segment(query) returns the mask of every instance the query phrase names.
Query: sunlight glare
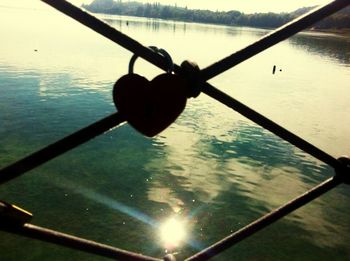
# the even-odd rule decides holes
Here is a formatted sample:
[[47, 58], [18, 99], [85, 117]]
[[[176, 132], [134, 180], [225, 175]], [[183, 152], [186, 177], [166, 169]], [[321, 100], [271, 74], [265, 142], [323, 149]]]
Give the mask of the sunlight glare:
[[160, 225], [160, 235], [162, 242], [167, 249], [172, 249], [177, 247], [185, 240], [186, 236], [186, 226], [184, 221], [179, 220], [175, 218], [170, 218]]

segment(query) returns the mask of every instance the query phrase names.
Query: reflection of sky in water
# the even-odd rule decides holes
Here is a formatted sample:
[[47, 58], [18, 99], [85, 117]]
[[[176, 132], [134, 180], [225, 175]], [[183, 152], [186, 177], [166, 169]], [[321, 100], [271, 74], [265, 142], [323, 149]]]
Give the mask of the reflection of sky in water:
[[[168, 129], [153, 139], [145, 139], [126, 125], [87, 144], [38, 169], [45, 181], [49, 175], [57, 175], [53, 182], [39, 182], [30, 174], [17, 182], [26, 193], [17, 194], [16, 185], [1, 192], [16, 202], [26, 202], [40, 213], [36, 220], [56, 226], [56, 212], [66, 214], [60, 218], [70, 220], [59, 224], [77, 233], [120, 244], [125, 244], [132, 249], [151, 239], [159, 240], [159, 235], [144, 226], [150, 226], [134, 217], [142, 217], [152, 223], [175, 216], [183, 217], [189, 228], [190, 241], [207, 245], [301, 193], [332, 174], [327, 167], [202, 94], [197, 100], [191, 99], [183, 115]], [[126, 72], [130, 53], [90, 31], [48, 8], [40, 11], [25, 10], [26, 23], [12, 23], [15, 18], [24, 15], [22, 11], [14, 10], [0, 11], [0, 34], [4, 36], [0, 50], [0, 118], [1, 166], [114, 111], [110, 93], [114, 81]], [[349, 47], [343, 41], [331, 36], [319, 37], [317, 44], [312, 34], [298, 36], [275, 47], [228, 72], [212, 80], [214, 84], [323, 148], [336, 156], [349, 152], [349, 87], [348, 57], [342, 53]], [[106, 17], [108, 22], [146, 44], [162, 47], [169, 51], [177, 63], [188, 58], [196, 60], [202, 68], [255, 40], [267, 31], [263, 30], [168, 22], [135, 18]], [[341, 187], [287, 217], [283, 224], [291, 224], [292, 229], [301, 229], [309, 244], [343, 249], [349, 240], [349, 191]], [[96, 224], [96, 231], [87, 231], [75, 224], [82, 218], [77, 206], [93, 204], [89, 202], [96, 202], [93, 206], [101, 211], [84, 211], [85, 225]], [[150, 77], [160, 72], [140, 59], [136, 62], [135, 71]], [[50, 195], [49, 202], [59, 206], [51, 212], [46, 210], [42, 194]], [[274, 64], [283, 70], [272, 77], [271, 69]], [[69, 196], [62, 183], [64, 179], [78, 186], [69, 185]], [[116, 208], [101, 208], [103, 202]], [[119, 226], [115, 232], [106, 225]], [[129, 230], [140, 229], [142, 235]], [[19, 34], [27, 41], [18, 41]], [[128, 240], [118, 234], [130, 236]], [[101, 219], [100, 213], [106, 213]]]
[[[157, 138], [157, 143], [164, 148], [164, 153], [152, 160], [146, 165], [146, 169], [153, 174], [148, 196], [150, 200], [169, 204], [175, 213], [191, 207], [191, 199], [183, 200], [185, 194], [189, 193], [194, 196], [193, 201], [197, 200], [203, 204], [221, 204], [220, 199], [223, 195], [228, 194], [232, 195], [232, 200], [239, 200], [243, 206], [256, 213], [263, 214], [311, 188], [311, 184], [315, 184], [332, 173], [327, 167], [314, 161], [308, 156], [260, 128], [241, 122], [228, 131], [223, 139], [213, 136], [207, 137], [199, 135], [201, 124], [205, 120], [201, 119], [193, 129], [186, 126], [177, 126], [168, 130], [164, 136]], [[322, 245], [329, 246], [340, 244], [345, 238], [339, 236], [344, 228], [341, 224], [336, 224], [329, 218], [325, 207], [326, 203], [320, 199], [309, 206], [298, 211], [297, 214], [288, 216], [287, 219], [297, 223], [309, 231], [313, 231], [315, 236], [314, 240]]]

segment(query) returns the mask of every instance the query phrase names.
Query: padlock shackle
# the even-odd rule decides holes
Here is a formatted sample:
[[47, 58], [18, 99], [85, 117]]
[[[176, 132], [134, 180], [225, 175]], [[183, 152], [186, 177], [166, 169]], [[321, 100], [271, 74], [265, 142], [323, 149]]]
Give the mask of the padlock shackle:
[[[162, 48], [158, 48], [155, 46], [149, 46], [149, 48], [153, 50], [155, 52], [160, 54], [165, 58], [167, 59], [169, 66], [169, 70], [168, 68], [167, 73], [171, 74], [173, 72], [174, 68], [174, 64], [172, 59], [169, 53], [163, 49]], [[136, 54], [134, 54], [131, 58], [129, 64], [129, 68], [128, 72], [129, 74], [133, 74], [133, 68], [136, 61], [139, 56]]]

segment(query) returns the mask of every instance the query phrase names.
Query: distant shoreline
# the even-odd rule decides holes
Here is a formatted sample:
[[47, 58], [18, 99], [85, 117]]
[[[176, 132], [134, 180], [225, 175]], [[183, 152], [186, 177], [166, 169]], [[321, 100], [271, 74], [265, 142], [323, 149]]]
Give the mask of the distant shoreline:
[[[81, 6], [92, 13], [97, 13], [139, 17], [160, 19], [174, 21], [179, 21], [183, 22], [232, 26], [241, 26], [254, 28], [271, 29], [275, 29], [312, 10], [316, 6], [308, 7], [303, 7], [289, 13], [262, 13], [246, 14], [236, 10], [226, 11], [219, 11], [195, 9], [189, 9], [185, 7], [172, 6], [159, 3], [143, 3], [131, 0], [127, 2], [111, 0], [95, 0], [90, 4]], [[347, 34], [348, 28], [350, 31], [350, 7], [330, 16], [315, 24], [310, 30], [316, 29], [320, 31], [330, 32], [334, 33]]]
[[346, 37], [350, 37], [350, 29], [346, 28], [340, 29], [333, 28], [325, 29], [318, 29], [311, 28], [307, 31], [313, 32], [330, 33], [344, 36]]
[[[91, 12], [94, 14], [122, 16], [123, 17], [133, 17], [138, 18], [153, 19], [157, 19], [172, 22], [170, 21], [176, 22], [193, 23], [206, 25], [225, 26], [229, 26], [231, 25], [216, 23], [211, 23], [192, 21], [188, 21], [172, 19], [163, 18], [159, 18], [140, 16], [118, 14], [116, 14], [97, 12]], [[345, 28], [341, 29], [331, 28], [324, 29], [314, 28], [310, 28], [303, 31], [306, 32], [313, 32], [324, 33], [340, 35], [346, 37], [350, 37], [350, 28]], [[240, 25], [232, 25], [230, 26], [239, 27], [246, 27], [260, 29], [273, 30], [277, 28], [269, 27], [248, 26]], [[92, 11], [86, 10], [90, 12]]]

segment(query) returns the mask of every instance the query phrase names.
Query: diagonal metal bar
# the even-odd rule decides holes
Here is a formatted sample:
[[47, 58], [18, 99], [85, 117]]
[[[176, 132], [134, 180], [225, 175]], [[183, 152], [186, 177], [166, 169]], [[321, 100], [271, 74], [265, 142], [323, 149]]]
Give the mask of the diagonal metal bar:
[[327, 180], [310, 190], [289, 202], [257, 220], [253, 222], [241, 229], [227, 237], [203, 250], [191, 257], [185, 260], [188, 261], [200, 261], [207, 260], [217, 255], [248, 237], [252, 235], [287, 215], [322, 195], [342, 183], [342, 180], [336, 177]]
[[[337, 0], [281, 28], [262, 39], [253, 49], [254, 44], [239, 52], [205, 69], [201, 73], [203, 80], [207, 80], [228, 69], [279, 42], [314, 23], [350, 4], [348, 1]], [[117, 125], [123, 121], [122, 117], [116, 113], [73, 134], [35, 153], [0, 171], [0, 183], [4, 182], [29, 170], [100, 134]], [[341, 183], [340, 179], [333, 178], [326, 181], [315, 188], [251, 224], [203, 251], [187, 260], [206, 260], [265, 227], [328, 191]], [[57, 0], [42, 0], [105, 36], [161, 68], [166, 69], [166, 63], [162, 57], [106, 24], [75, 7], [65, 1]], [[337, 169], [339, 166], [337, 160], [261, 115], [205, 82], [203, 86], [203, 92], [216, 99], [262, 126], [306, 151]], [[96, 243], [54, 231], [27, 224], [22, 227], [16, 227], [15, 232], [16, 233], [93, 253], [114, 258], [121, 258], [125, 260], [158, 260]], [[0, 224], [3, 230], [8, 232], [9, 228]], [[77, 19], [80, 14], [84, 12], [83, 18]], [[181, 69], [176, 65], [176, 71]], [[221, 62], [222, 68], [218, 69]], [[35, 163], [31, 163], [33, 159]]]
[[204, 82], [220, 74], [257, 54], [282, 41], [307, 28], [317, 22], [349, 5], [350, 5], [350, 0], [335, 0], [312, 11], [298, 18], [275, 30], [269, 34], [252, 44], [235, 53], [211, 65], [206, 68], [202, 69], [201, 74], [201, 78]]
[[[272, 32], [258, 41], [239, 51], [206, 68], [201, 71], [201, 80], [204, 82], [210, 79], [240, 63], [297, 33], [305, 29], [311, 25], [336, 12], [350, 4], [349, 0], [335, 0], [301, 17], [296, 19]], [[86, 12], [64, 0], [41, 0], [56, 9], [93, 30], [141, 57], [156, 66], [166, 71], [168, 68], [165, 58], [131, 38]], [[175, 66], [175, 72], [180, 73], [180, 66]]]
[[[1, 170], [0, 171], [0, 184], [16, 177], [73, 148], [119, 124], [123, 121], [120, 116], [116, 114], [93, 124], [35, 153]], [[203, 83], [202, 91], [208, 95], [240, 113], [248, 118], [310, 154], [324, 162], [336, 168], [338, 167], [338, 161], [326, 153], [263, 116], [207, 83]], [[150, 49], [144, 46], [101, 21], [69, 3], [63, 0], [41, 0], [68, 15], [115, 42], [138, 54], [160, 68], [165, 69], [167, 67], [164, 63], [164, 58]], [[180, 72], [180, 67], [176, 65], [174, 70]], [[115, 117], [119, 119], [112, 119]]]
[[[64, 0], [41, 0], [44, 2], [76, 20], [100, 34], [106, 37], [116, 43], [121, 45], [130, 51], [135, 53], [157, 66], [165, 70], [168, 68], [160, 61], [164, 61], [164, 57], [143, 46], [128, 36], [118, 31], [112, 27]], [[242, 114], [254, 122], [266, 128], [272, 132], [324, 162], [334, 167], [338, 167], [338, 161], [326, 153], [282, 127], [222, 92], [215, 88], [209, 84], [202, 81], [202, 91], [213, 98]], [[268, 39], [280, 39], [280, 41], [288, 37], [281, 39], [280, 38], [291, 31], [295, 33], [298, 30], [306, 29], [308, 25], [302, 25], [306, 21], [307, 23], [316, 22], [340, 9], [350, 3], [349, 1], [341, 1], [337, 0], [320, 8], [278, 29], [254, 44], [240, 51], [246, 55], [250, 52], [254, 51], [260, 44], [264, 49], [258, 49], [261, 51], [269, 47], [273, 45], [273, 41]], [[180, 67], [175, 65], [175, 72], [180, 72]], [[269, 46], [264, 45], [263, 42], [268, 42]], [[297, 26], [291, 26], [296, 22]], [[237, 58], [235, 55], [229, 57]], [[249, 54], [250, 57], [255, 54]]]
[[79, 8], [64, 0], [40, 0], [77, 21], [121, 46], [151, 63], [160, 68], [166, 71], [168, 68], [168, 63], [165, 58], [161, 55], [155, 52], [151, 49], [145, 46], [128, 36], [124, 34], [107, 24]]
[[269, 119], [233, 98], [209, 84], [210, 83], [205, 83], [202, 88], [202, 92], [226, 105], [230, 108], [238, 112], [242, 115], [268, 130], [302, 150], [308, 153], [314, 157], [336, 169], [341, 168], [339, 161], [333, 157], [310, 143], [291, 132]]
[[36, 167], [74, 148], [99, 135], [115, 127], [123, 122], [124, 118], [119, 113], [115, 113], [84, 128], [54, 143], [24, 158], [0, 170], [0, 184], [19, 176], [24, 173], [31, 170]]
[[160, 259], [155, 258], [131, 252], [93, 241], [77, 237], [67, 234], [52, 230], [37, 226], [27, 223], [23, 225], [18, 225], [8, 224], [5, 222], [0, 222], [0, 230], [7, 231], [5, 232], [13, 233], [34, 239], [37, 239], [46, 242], [48, 242], [67, 247], [85, 252], [91, 253], [97, 255], [119, 260], [140, 261], [160, 261]]

